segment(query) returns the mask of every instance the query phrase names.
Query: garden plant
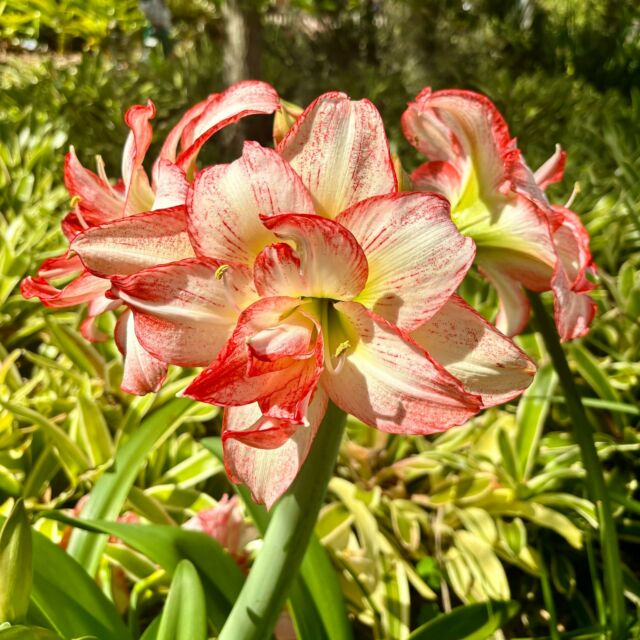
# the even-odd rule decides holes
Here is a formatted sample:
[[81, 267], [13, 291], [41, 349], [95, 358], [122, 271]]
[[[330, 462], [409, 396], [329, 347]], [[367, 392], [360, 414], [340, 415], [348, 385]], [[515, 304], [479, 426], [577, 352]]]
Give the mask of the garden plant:
[[[580, 61], [577, 28], [541, 1], [508, 15], [487, 3], [443, 10], [435, 3], [278, 3], [248, 2], [173, 4], [172, 42], [140, 44], [144, 17], [132, 2], [60, 8], [7, 2], [0, 11], [3, 52], [0, 163], [2, 245], [0, 249], [0, 638], [207, 639], [604, 638], [614, 640], [639, 637], [637, 453], [638, 383], [640, 100], [624, 80], [640, 62], [640, 52], [628, 47], [606, 54], [614, 87]], [[540, 31], [576, 42], [572, 55], [558, 47], [553, 65], [565, 65], [564, 73], [519, 62]], [[438, 23], [449, 37], [424, 49], [417, 41], [420, 24]], [[362, 45], [345, 72], [339, 46], [347, 38]], [[239, 79], [229, 54], [240, 45], [241, 73], [267, 79]], [[490, 44], [501, 63], [477, 61], [477, 51]], [[602, 12], [631, 12], [624, 3], [601, 3]], [[461, 24], [476, 44], [455, 42]], [[306, 65], [318, 72], [305, 84], [302, 80]], [[434, 71], [427, 73], [424, 54], [433, 54]], [[237, 41], [238, 20], [250, 40]]]

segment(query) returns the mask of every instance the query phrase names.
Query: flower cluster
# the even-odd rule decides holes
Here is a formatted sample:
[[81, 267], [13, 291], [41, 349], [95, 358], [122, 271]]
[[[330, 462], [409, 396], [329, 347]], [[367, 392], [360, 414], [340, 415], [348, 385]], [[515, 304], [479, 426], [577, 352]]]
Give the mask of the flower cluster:
[[[290, 486], [309, 450], [329, 400], [364, 423], [390, 433], [427, 434], [461, 424], [481, 410], [516, 397], [529, 385], [536, 367], [512, 341], [470, 307], [455, 291], [475, 261], [499, 291], [501, 304], [498, 327], [510, 336], [523, 329], [529, 309], [521, 287], [554, 291], [558, 326], [565, 339], [584, 334], [594, 311], [585, 274], [591, 267], [587, 237], [575, 213], [548, 204], [543, 188], [561, 176], [564, 156], [560, 151], [535, 174], [528, 170], [500, 115], [486, 98], [466, 92], [422, 92], [402, 117], [406, 135], [430, 160], [406, 180], [392, 160], [381, 117], [372, 103], [335, 92], [322, 95], [304, 110], [281, 101], [273, 88], [262, 82], [243, 82], [210, 97], [186, 113], [164, 143], [149, 180], [142, 163], [151, 141], [152, 104], [130, 108], [125, 120], [132, 129], [124, 149], [121, 181], [112, 186], [99, 162], [97, 175], [81, 166], [72, 149], [64, 173], [74, 208], [62, 224], [71, 246], [66, 254], [43, 263], [38, 276], [23, 281], [22, 293], [52, 307], [90, 303], [83, 331], [88, 339], [99, 339], [93, 320], [101, 311], [121, 307], [114, 337], [125, 358], [123, 389], [140, 394], [160, 388], [168, 364], [204, 368], [184, 392], [187, 396], [224, 407], [223, 436], [225, 463], [231, 479], [248, 484], [256, 500], [270, 505]], [[275, 149], [247, 140], [240, 158], [228, 164], [196, 168], [200, 147], [218, 130], [246, 115], [275, 113]], [[60, 277], [73, 278], [63, 289], [53, 286]]]

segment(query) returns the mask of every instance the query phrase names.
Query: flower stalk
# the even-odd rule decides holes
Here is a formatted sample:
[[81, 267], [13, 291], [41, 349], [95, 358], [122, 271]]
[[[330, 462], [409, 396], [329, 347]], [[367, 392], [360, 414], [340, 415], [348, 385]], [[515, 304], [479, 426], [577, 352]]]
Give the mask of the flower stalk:
[[281, 498], [270, 521], [261, 549], [244, 586], [219, 636], [219, 640], [261, 640], [270, 637], [287, 597], [290, 586], [297, 574], [312, 534], [326, 491], [327, 486], [333, 472], [346, 422], [346, 414], [330, 402], [308, 457], [288, 492]]
[[573, 436], [580, 449], [583, 465], [586, 471], [585, 480], [589, 497], [596, 506], [596, 511], [599, 523], [599, 534], [603, 560], [604, 583], [609, 607], [611, 638], [615, 640], [623, 638], [625, 630], [625, 607], [620, 555], [616, 526], [613, 517], [611, 503], [605, 482], [604, 474], [594, 442], [592, 427], [589, 422], [559, 339], [557, 331], [538, 293], [528, 293], [536, 323], [564, 390], [566, 406], [571, 419]]

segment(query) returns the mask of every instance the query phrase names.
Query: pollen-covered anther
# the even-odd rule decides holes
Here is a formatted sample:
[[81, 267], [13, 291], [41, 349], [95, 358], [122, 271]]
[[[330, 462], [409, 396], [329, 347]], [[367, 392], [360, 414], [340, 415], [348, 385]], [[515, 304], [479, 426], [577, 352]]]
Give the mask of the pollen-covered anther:
[[215, 275], [216, 280], [221, 280], [226, 271], [231, 267], [227, 264], [221, 264], [216, 270], [214, 275]]
[[347, 349], [351, 348], [351, 344], [349, 340], [346, 340], [341, 343], [338, 346], [334, 355], [334, 358], [339, 358]]
[[78, 206], [82, 199], [79, 195], [75, 195], [71, 198], [70, 202], [70, 206], [73, 210], [74, 209]]

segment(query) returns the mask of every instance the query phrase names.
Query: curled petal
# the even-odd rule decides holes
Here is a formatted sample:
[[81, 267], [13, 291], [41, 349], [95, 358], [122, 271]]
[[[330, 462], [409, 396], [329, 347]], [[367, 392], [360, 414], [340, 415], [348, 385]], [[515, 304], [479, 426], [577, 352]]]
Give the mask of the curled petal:
[[411, 331], [437, 312], [459, 285], [473, 262], [475, 251], [473, 240], [462, 236], [451, 221], [448, 202], [442, 196], [426, 193], [401, 193], [377, 197], [359, 203], [338, 217], [338, 222], [351, 231], [362, 248], [369, 264], [369, 275], [366, 285], [357, 298], [360, 303], [405, 331]]
[[64, 169], [64, 179], [67, 190], [71, 196], [80, 198], [78, 203], [81, 213], [87, 224], [94, 225], [114, 220], [123, 216], [124, 208], [124, 198], [114, 191], [108, 182], [91, 171], [82, 166], [77, 157], [73, 145], [65, 158]]
[[590, 324], [595, 316], [597, 307], [586, 291], [578, 292], [571, 288], [571, 284], [564, 271], [560, 269], [554, 277], [553, 281], [554, 303], [554, 312], [555, 322], [560, 336], [563, 341], [569, 341], [583, 336], [588, 333]]
[[145, 350], [164, 361], [182, 366], [206, 366], [212, 362], [231, 334], [241, 310], [256, 299], [249, 270], [242, 265], [228, 266], [221, 275], [219, 262], [188, 259], [177, 262], [149, 268], [128, 276], [112, 278], [113, 293], [132, 308], [135, 319], [135, 330], [139, 341]]
[[176, 159], [176, 164], [186, 171], [190, 171], [200, 149], [209, 138], [222, 128], [237, 121], [245, 116], [255, 114], [271, 114], [279, 107], [279, 98], [274, 88], [265, 82], [257, 81], [243, 81], [233, 85], [221, 93], [210, 96], [199, 117], [192, 120], [184, 128], [181, 138], [183, 150]]
[[[307, 456], [318, 428], [326, 411], [327, 401], [326, 393], [318, 387], [310, 403], [304, 419], [304, 424], [288, 422], [288, 426], [283, 426], [286, 421], [280, 420], [284, 431], [290, 431], [289, 435], [277, 446], [263, 446], [270, 443], [273, 433], [264, 433], [265, 418], [262, 414], [258, 405], [254, 404], [225, 409], [223, 424], [223, 442], [225, 467], [232, 481], [245, 483], [251, 491], [254, 500], [271, 508], [276, 500], [289, 488]], [[275, 427], [275, 419], [267, 419], [267, 424]], [[245, 442], [250, 438], [251, 444]], [[251, 436], [241, 435], [251, 433]]]
[[289, 250], [282, 244], [268, 247], [257, 257], [254, 267], [254, 277], [257, 289], [261, 296], [274, 296], [281, 295], [294, 297], [301, 296], [336, 299], [351, 299], [361, 291], [367, 280], [368, 273], [367, 258], [352, 233], [338, 222], [313, 215], [283, 214], [264, 218], [262, 223], [278, 238], [293, 241], [296, 250]]
[[397, 181], [382, 121], [376, 107], [369, 100], [351, 101], [344, 93], [332, 92], [320, 96], [301, 114], [278, 148], [281, 154], [294, 168], [313, 197], [317, 213], [333, 219], [342, 211], [362, 200], [374, 196], [397, 191]]
[[355, 302], [337, 302], [335, 307], [345, 331], [350, 337], [342, 368], [336, 373], [324, 372], [321, 383], [331, 399], [343, 410], [369, 425], [390, 433], [425, 434], [440, 431], [463, 423], [482, 408], [480, 398], [465, 391], [461, 382], [450, 374], [406, 334], [376, 314]]
[[530, 310], [529, 301], [522, 285], [508, 275], [508, 270], [488, 262], [480, 265], [480, 269], [497, 291], [499, 302], [498, 312], [495, 322], [497, 329], [509, 337], [519, 334], [524, 330], [529, 320]]
[[81, 324], [80, 329], [81, 334], [90, 342], [101, 342], [107, 340], [109, 336], [105, 333], [99, 330], [96, 325], [96, 320], [98, 316], [106, 311], [115, 309], [120, 305], [120, 301], [110, 299], [105, 296], [101, 296], [95, 298], [88, 303], [87, 316]]
[[189, 230], [197, 255], [233, 262], [250, 264], [265, 245], [275, 241], [275, 236], [260, 222], [260, 216], [268, 216], [279, 213], [314, 213], [310, 197], [296, 173], [278, 154], [253, 142], [248, 142], [244, 145], [242, 158], [228, 165], [219, 165], [207, 168], [198, 174], [188, 202]]
[[159, 155], [153, 167], [152, 172], [154, 191], [157, 191], [158, 181], [158, 174], [160, 163], [164, 161], [173, 164], [177, 161], [178, 148], [184, 135], [185, 129], [191, 128], [192, 124], [199, 119], [203, 112], [211, 101], [215, 99], [216, 94], [212, 94], [206, 99], [198, 103], [185, 112], [178, 122], [171, 130], [167, 136], [163, 144]]
[[152, 129], [149, 120], [155, 117], [156, 112], [154, 104], [149, 100], [146, 105], [135, 105], [129, 109], [125, 115], [125, 121], [131, 130], [126, 142], [122, 159], [122, 177], [125, 187], [126, 199], [124, 215], [130, 215], [150, 210], [153, 203], [154, 195], [147, 176], [143, 166], [143, 161], [152, 139]]
[[63, 308], [87, 302], [103, 295], [110, 287], [109, 281], [95, 276], [85, 271], [60, 290], [41, 277], [27, 277], [21, 283], [21, 292], [24, 298], [38, 297], [45, 306], [52, 308]]
[[530, 385], [536, 370], [535, 365], [511, 340], [505, 337], [457, 295], [453, 295], [434, 317], [411, 333], [411, 337], [463, 384], [465, 390], [480, 396], [485, 407], [503, 403], [521, 394]]
[[184, 207], [175, 207], [129, 217], [90, 229], [78, 235], [71, 244], [71, 249], [79, 255], [87, 269], [97, 275], [107, 278], [114, 275], [127, 275], [148, 267], [192, 257], [194, 253], [187, 232], [187, 221]]
[[563, 222], [553, 235], [558, 257], [558, 262], [552, 282], [552, 288], [554, 292], [554, 313], [559, 334], [564, 341], [575, 339], [586, 334], [597, 308], [587, 293], [595, 287], [586, 277], [587, 271], [593, 271], [594, 267], [589, 247], [589, 237], [578, 216], [570, 210], [556, 206], [553, 211], [562, 217]]
[[557, 144], [554, 154], [542, 165], [536, 170], [534, 175], [536, 183], [542, 190], [546, 190], [549, 185], [561, 181], [563, 177], [566, 160], [566, 152]]
[[[231, 337], [214, 362], [197, 377], [185, 391], [185, 395], [201, 401], [224, 406], [237, 406], [258, 402], [262, 411], [271, 417], [282, 417], [297, 420], [303, 416], [310, 396], [317, 383], [323, 364], [323, 345], [322, 336], [316, 321], [300, 309], [301, 301], [290, 298], [263, 298], [252, 305], [243, 312]], [[265, 346], [264, 331], [277, 331], [282, 330], [280, 335], [274, 334], [274, 341]], [[301, 347], [300, 326], [306, 327], [306, 343]], [[270, 353], [266, 358], [261, 351]]]
[[130, 311], [126, 310], [119, 318], [115, 330], [115, 337], [116, 343], [124, 358], [124, 370], [121, 388], [125, 392], [137, 395], [144, 395], [148, 393], [158, 391], [166, 376], [167, 370], [167, 365], [145, 351], [137, 340], [133, 324], [134, 319]]

